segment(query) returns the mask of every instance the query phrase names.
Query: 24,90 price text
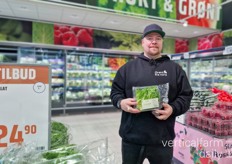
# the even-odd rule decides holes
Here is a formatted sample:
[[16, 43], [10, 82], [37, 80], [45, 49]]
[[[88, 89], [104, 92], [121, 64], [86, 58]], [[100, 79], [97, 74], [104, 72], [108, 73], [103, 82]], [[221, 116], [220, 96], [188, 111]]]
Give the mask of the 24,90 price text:
[[4, 125], [0, 125], [0, 147], [7, 147], [8, 145], [8, 143], [6, 142], [2, 142], [2, 139], [6, 138], [9, 134], [10, 135], [9, 140], [8, 142], [11, 143], [22, 143], [24, 141], [23, 134], [27, 135], [30, 134], [36, 134], [37, 130], [37, 129], [36, 125], [26, 125], [24, 126], [24, 130], [18, 130], [19, 125], [13, 125], [12, 129], [10, 132], [8, 127]]

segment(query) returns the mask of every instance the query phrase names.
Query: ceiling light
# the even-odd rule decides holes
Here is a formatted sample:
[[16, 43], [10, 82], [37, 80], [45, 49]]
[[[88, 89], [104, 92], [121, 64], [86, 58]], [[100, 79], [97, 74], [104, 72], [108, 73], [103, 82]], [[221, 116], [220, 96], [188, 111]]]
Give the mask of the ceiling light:
[[188, 22], [186, 21], [184, 21], [183, 26], [186, 27], [188, 26]]

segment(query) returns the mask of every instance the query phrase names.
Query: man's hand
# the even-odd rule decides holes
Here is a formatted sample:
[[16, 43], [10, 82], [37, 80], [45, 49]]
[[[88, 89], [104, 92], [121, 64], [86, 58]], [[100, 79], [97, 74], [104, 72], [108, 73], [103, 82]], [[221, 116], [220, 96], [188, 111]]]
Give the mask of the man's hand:
[[133, 98], [128, 98], [126, 99], [121, 100], [121, 104], [119, 105], [121, 105], [121, 109], [125, 111], [125, 112], [134, 113], [140, 113], [141, 111], [135, 108], [132, 107], [137, 105], [137, 104], [136, 100]]
[[167, 117], [171, 117], [170, 116], [173, 112], [173, 111], [172, 107], [168, 104], [166, 103], [161, 104], [163, 105], [163, 109], [159, 109], [152, 111], [152, 114], [157, 118], [160, 120], [165, 120], [169, 118]]

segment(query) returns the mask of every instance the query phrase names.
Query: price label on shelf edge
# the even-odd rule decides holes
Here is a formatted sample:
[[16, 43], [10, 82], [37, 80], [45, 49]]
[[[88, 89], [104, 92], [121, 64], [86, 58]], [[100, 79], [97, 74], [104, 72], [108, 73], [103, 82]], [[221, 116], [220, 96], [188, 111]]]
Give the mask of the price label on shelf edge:
[[0, 154], [8, 147], [14, 144], [24, 144], [32, 143], [36, 144], [37, 148], [47, 150], [49, 146], [49, 136], [50, 114], [50, 98], [49, 94], [50, 90], [50, 67], [47, 65], [38, 65], [16, 64], [0, 64], [0, 102], [1, 106], [0, 125]]
[[181, 58], [181, 56], [174, 56], [173, 55], [172, 60], [180, 60]]
[[224, 48], [226, 49], [223, 51], [223, 55], [225, 55], [232, 54], [232, 46], [228, 46]]
[[183, 54], [184, 58], [185, 59], [189, 59], [189, 53], [187, 52]]

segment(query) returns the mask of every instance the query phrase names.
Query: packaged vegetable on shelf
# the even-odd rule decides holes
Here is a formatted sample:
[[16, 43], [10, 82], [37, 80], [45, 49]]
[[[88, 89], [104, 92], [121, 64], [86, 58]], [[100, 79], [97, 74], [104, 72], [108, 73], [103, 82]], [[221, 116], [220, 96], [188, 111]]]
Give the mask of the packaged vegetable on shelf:
[[137, 101], [137, 105], [136, 108], [143, 112], [145, 111], [149, 111], [162, 108], [162, 103], [168, 103], [168, 97], [169, 85], [168, 83], [164, 83], [166, 84], [147, 86], [137, 87], [133, 87], [133, 96], [136, 100]]
[[[75, 164], [114, 164], [118, 163], [114, 153], [110, 149], [108, 141], [108, 137], [104, 139], [100, 139], [85, 144], [79, 145], [73, 144], [69, 144], [69, 142], [59, 142], [59, 145], [51, 146], [51, 150], [43, 150], [39, 144], [34, 142], [26, 143], [14, 144], [6, 148], [0, 156], [0, 164], [11, 164], [15, 163], [20, 164], [32, 164], [30, 163], [37, 164]], [[59, 131], [61, 133], [68, 134], [68, 129], [63, 123], [53, 121], [51, 129], [52, 129], [52, 133]]]
[[218, 95], [211, 92], [211, 90], [207, 89], [194, 89], [193, 92], [194, 90], [193, 95], [193, 97], [190, 104], [190, 111], [201, 111], [201, 107], [206, 107], [213, 106], [216, 101], [217, 101], [217, 97]]

